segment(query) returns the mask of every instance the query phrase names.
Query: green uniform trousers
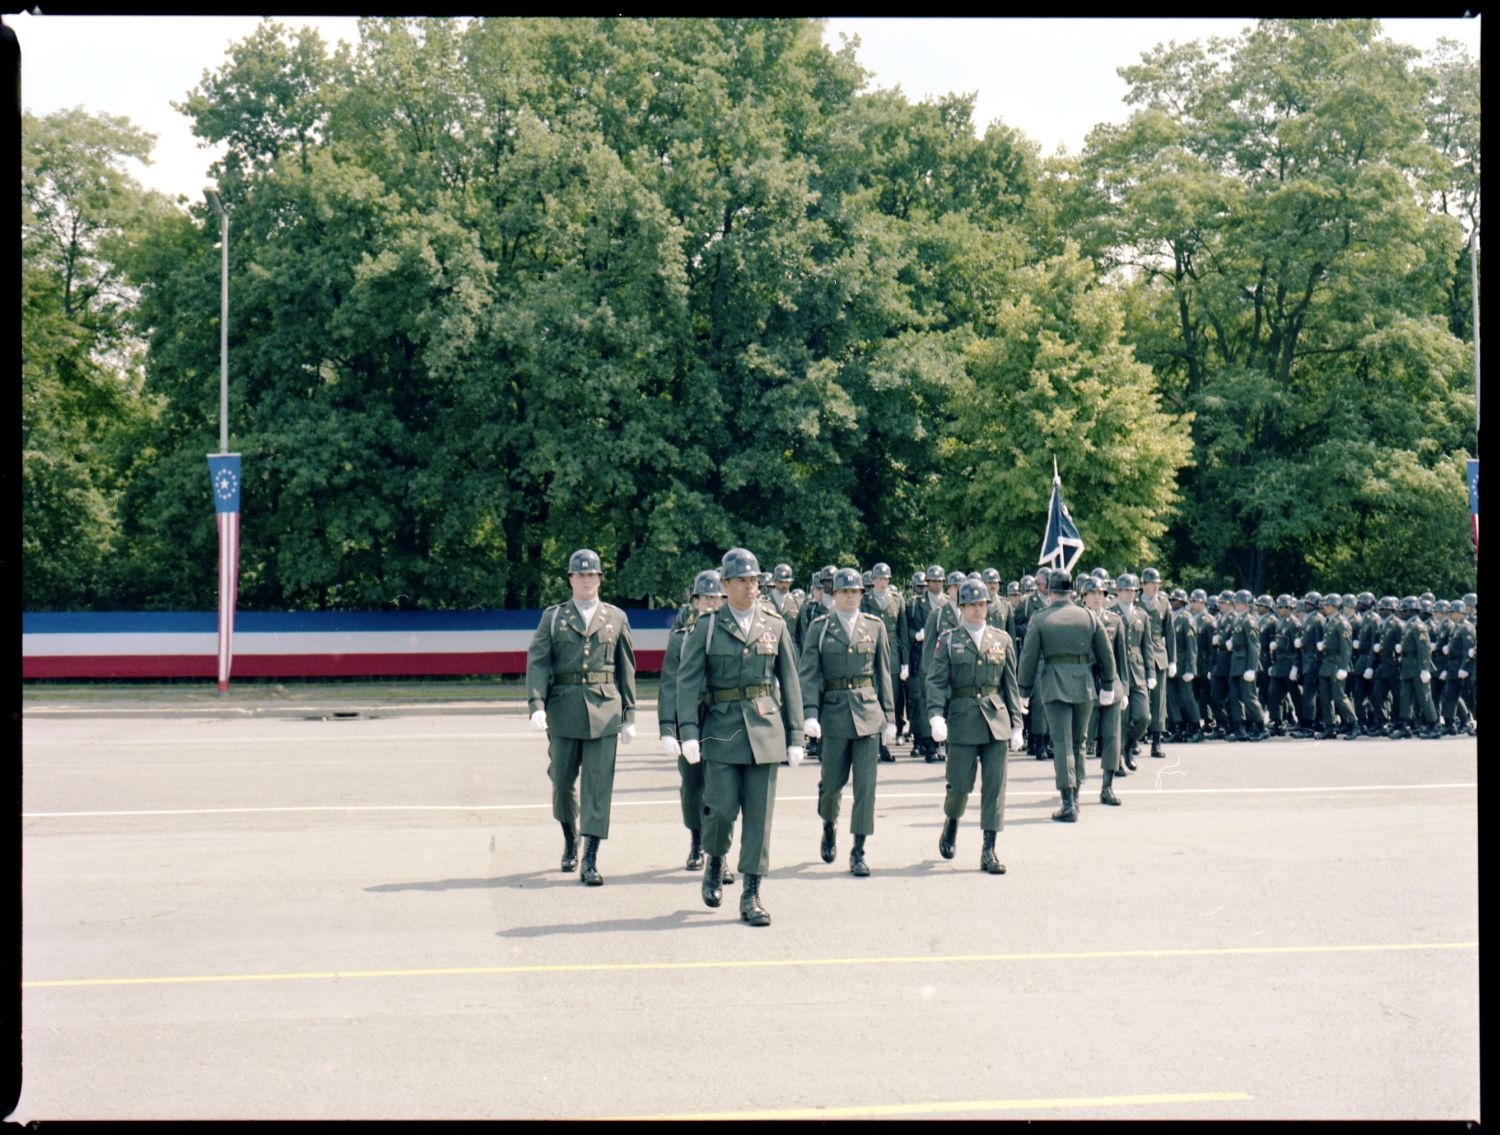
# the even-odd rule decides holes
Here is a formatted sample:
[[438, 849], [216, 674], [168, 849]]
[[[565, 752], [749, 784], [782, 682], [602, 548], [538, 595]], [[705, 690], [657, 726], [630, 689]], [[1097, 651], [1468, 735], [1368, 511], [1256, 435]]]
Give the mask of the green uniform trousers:
[[703, 847], [710, 856], [725, 856], [729, 851], [736, 817], [743, 811], [742, 841], [738, 864], [739, 873], [762, 876], [768, 873], [770, 836], [774, 810], [778, 764], [733, 764], [704, 760]]
[[618, 734], [595, 739], [568, 738], [549, 735], [549, 775], [553, 788], [553, 813], [556, 820], [577, 828], [580, 813], [579, 798], [575, 790], [582, 779], [581, 834], [607, 840], [618, 739]]
[[[1122, 765], [1122, 707], [1117, 701], [1106, 707], [1096, 706], [1090, 725], [1090, 740], [1096, 734], [1101, 742], [1101, 766], [1106, 771], [1117, 771]], [[1075, 773], [1078, 784], [1082, 784], [1084, 777], [1082, 768], [1077, 768]]]
[[944, 807], [944, 815], [951, 819], [961, 818], [966, 809], [969, 796], [972, 792], [977, 770], [981, 778], [981, 829], [987, 831], [1000, 831], [1003, 827], [1003, 819], [1009, 738], [978, 745], [947, 741], [947, 788]]
[[[1127, 703], [1122, 705], [1117, 695], [1116, 704], [1121, 705], [1124, 730], [1124, 741], [1131, 743], [1139, 743], [1147, 733], [1151, 720], [1150, 699], [1157, 691], [1150, 691], [1143, 685], [1137, 686], [1133, 685], [1130, 689]], [[1162, 689], [1159, 682], [1157, 689]]]
[[1322, 723], [1325, 730], [1332, 730], [1339, 719], [1348, 724], [1357, 721], [1355, 710], [1343, 681], [1336, 678], [1336, 671], [1327, 671], [1319, 677], [1320, 690], [1319, 699], [1323, 715]]
[[1071, 703], [1059, 701], [1044, 702], [1044, 708], [1048, 729], [1054, 748], [1054, 769], [1057, 788], [1061, 791], [1081, 787], [1084, 777], [1085, 742], [1088, 732], [1089, 719], [1094, 710], [1092, 703]]
[[842, 790], [853, 776], [853, 806], [851, 811], [850, 832], [855, 835], [872, 835], [874, 830], [876, 784], [879, 753], [879, 736], [874, 734], [863, 737], [823, 738], [818, 800], [818, 814], [824, 822], [835, 823], [839, 816]]
[[680, 756], [677, 761], [680, 778], [679, 792], [683, 821], [686, 828], [691, 831], [699, 830], [703, 824], [704, 804], [704, 761], [692, 765]]
[[1250, 726], [1264, 728], [1266, 720], [1265, 714], [1260, 702], [1255, 681], [1245, 681], [1242, 674], [1232, 674], [1230, 678], [1229, 715], [1231, 724], [1240, 729]]
[[1437, 722], [1437, 712], [1432, 697], [1430, 686], [1416, 677], [1405, 677], [1401, 678], [1400, 719], [1404, 725], [1413, 726], [1417, 724], [1415, 718], [1419, 717], [1422, 724], [1433, 725]]

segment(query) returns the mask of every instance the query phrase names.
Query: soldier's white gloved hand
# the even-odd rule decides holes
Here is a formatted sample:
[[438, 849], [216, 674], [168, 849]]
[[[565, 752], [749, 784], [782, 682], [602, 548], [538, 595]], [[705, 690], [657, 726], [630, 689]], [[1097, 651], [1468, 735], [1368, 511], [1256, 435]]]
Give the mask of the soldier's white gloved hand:
[[1252, 669], [1244, 672], [1243, 679], [1248, 682], [1254, 682], [1257, 673]]
[[1189, 683], [1193, 682], [1195, 679], [1195, 675], [1191, 672], [1184, 672], [1181, 677], [1184, 682]]
[[701, 758], [700, 742], [694, 738], [681, 742], [681, 754], [684, 760], [691, 765], [698, 764]]
[[930, 719], [930, 729], [933, 740], [940, 743], [946, 741], [948, 737], [948, 726], [945, 718], [941, 716], [935, 716]]
[[1445, 669], [1439, 673], [1439, 680], [1447, 680], [1448, 676], [1447, 670]]
[[531, 715], [530, 721], [534, 729], [538, 731], [545, 731], [547, 727], [547, 721], [545, 709], [539, 709]]
[[1115, 691], [1111, 686], [1111, 688], [1103, 689], [1099, 692], [1099, 701], [1101, 706], [1107, 707], [1113, 704], [1116, 696]]
[[1154, 690], [1157, 685], [1157, 678], [1153, 675], [1147, 679], [1147, 686], [1148, 690]]
[[1468, 657], [1471, 658], [1475, 657], [1475, 651], [1473, 647], [1468, 650]]
[[1367, 667], [1363, 673], [1363, 677], [1365, 680], [1369, 680], [1373, 679], [1374, 673], [1373, 668]]
[[914, 640], [921, 643], [925, 637], [925, 628], [916, 631], [914, 635]]
[[1017, 727], [1012, 730], [1010, 741], [1010, 747], [1014, 750], [1020, 750], [1024, 744], [1023, 728]]
[[1216, 634], [1212, 637], [1212, 645], [1220, 645], [1221, 641], [1220, 635]]
[[1424, 670], [1419, 673], [1419, 680], [1424, 684], [1430, 683], [1431, 679], [1430, 671]]
[[632, 743], [636, 735], [636, 727], [634, 723], [624, 723], [621, 728], [619, 735], [621, 743], [627, 745]]
[[1297, 680], [1299, 671], [1297, 667], [1293, 666], [1290, 671], [1289, 676], [1289, 680], [1293, 681]]
[[896, 725], [892, 722], [887, 722], [882, 729], [882, 740], [887, 744], [894, 743], [896, 736]]
[[1404, 649], [1404, 644], [1400, 642], [1396, 643], [1396, 652], [1398, 655], [1403, 653]]
[[803, 747], [799, 746], [788, 746], [787, 751], [788, 762], [793, 768], [801, 764], [805, 757], [805, 751]]
[[1177, 678], [1177, 667], [1175, 661], [1169, 661], [1168, 665], [1167, 672], [1169, 678]]
[[1381, 653], [1383, 644], [1380, 642], [1376, 642], [1373, 647], [1373, 651], [1376, 653]]
[[662, 737], [662, 744], [667, 756], [674, 758], [681, 756], [682, 748], [678, 741], [675, 737]]
[[1344, 669], [1338, 669], [1336, 672], [1336, 680], [1343, 681], [1347, 679], [1348, 671]]
[[821, 739], [821, 726], [818, 720], [813, 718], [805, 718], [803, 725], [803, 732], [806, 737], [810, 739]]
[[1273, 653], [1279, 650], [1279, 646], [1278, 641], [1273, 639], [1270, 645], [1270, 649]]
[[1452, 646], [1451, 642], [1444, 646], [1444, 654], [1451, 656]]
[[1461, 680], [1466, 680], [1469, 675], [1468, 671], [1462, 669], [1458, 671], [1458, 678]]
[[1316, 650], [1319, 652], [1323, 652], [1325, 648], [1325, 641], [1319, 640], [1316, 644]]
[[1021, 710], [1023, 714], [1029, 711], [1030, 698], [1023, 696], [1018, 699]]
[[1303, 645], [1303, 639], [1300, 635], [1294, 638], [1294, 648], [1301, 649]]
[[903, 664], [900, 668], [900, 681], [908, 681], [910, 672], [909, 665]]

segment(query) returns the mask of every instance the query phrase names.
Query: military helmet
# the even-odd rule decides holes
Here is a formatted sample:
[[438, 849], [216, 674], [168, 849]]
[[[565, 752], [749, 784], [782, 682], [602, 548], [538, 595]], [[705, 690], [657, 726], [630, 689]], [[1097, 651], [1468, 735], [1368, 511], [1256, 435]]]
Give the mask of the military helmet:
[[869, 573], [872, 579], [882, 578], [889, 579], [892, 577], [892, 572], [890, 567], [887, 563], [879, 562], [872, 566]]
[[1127, 572], [1120, 575], [1115, 584], [1116, 590], [1138, 590], [1140, 581], [1134, 574]]
[[732, 548], [724, 554], [721, 564], [720, 573], [722, 579], [726, 581], [746, 577], [758, 577], [760, 573], [757, 560], [754, 554], [745, 548]]
[[1066, 593], [1073, 590], [1073, 583], [1070, 573], [1065, 569], [1053, 569], [1048, 577], [1048, 591], [1055, 593]]
[[864, 571], [861, 576], [862, 580], [863, 588], [867, 590], [872, 586], [873, 578], [871, 571]]
[[1273, 607], [1273, 603], [1269, 594], [1263, 594], [1255, 598], [1255, 605], [1269, 610]]
[[954, 587], [961, 586], [964, 581], [968, 578], [965, 573], [958, 571], [952, 571], [946, 577], [946, 586]]
[[1420, 609], [1423, 614], [1428, 614], [1433, 610], [1434, 600], [1424, 597], [1419, 600]]
[[1035, 577], [1030, 574], [1024, 574], [1019, 581], [1021, 591], [1025, 593], [1029, 593], [1036, 590], [1036, 586]]
[[1463, 598], [1463, 602], [1466, 606], [1473, 607], [1477, 607], [1477, 593], [1470, 592], [1465, 594]]
[[975, 603], [983, 602], [987, 603], [989, 599], [989, 592], [982, 580], [972, 580], [967, 578], [959, 585], [958, 602], [960, 606]]
[[922, 572], [915, 572], [912, 576], [912, 584], [914, 591], [922, 589], [925, 579], [925, 574]]
[[982, 573], [978, 571], [971, 571], [966, 574], [966, 579], [978, 582], [985, 582]]
[[1456, 598], [1449, 601], [1449, 609], [1450, 613], [1462, 613], [1465, 605], [1464, 599]]
[[1450, 610], [1450, 603], [1446, 600], [1438, 599], [1433, 602], [1432, 609], [1434, 613], [1443, 614], [1447, 614]]
[[1188, 595], [1186, 591], [1179, 587], [1172, 590], [1169, 595], [1169, 601], [1185, 603], [1188, 602]]
[[1220, 609], [1219, 597], [1215, 595], [1207, 595], [1204, 600], [1206, 609], [1217, 613]]
[[1429, 591], [1425, 591], [1419, 596], [1419, 600], [1425, 602], [1432, 602], [1436, 597], [1434, 593]]
[[1079, 576], [1075, 584], [1075, 590], [1080, 596], [1101, 591], [1102, 587], [1101, 580], [1090, 574]]
[[694, 580], [692, 592], [693, 596], [724, 596], [725, 592], [719, 571], [714, 569], [708, 569], [698, 573]]
[[767, 590], [774, 584], [774, 577], [772, 572], [763, 571], [758, 574], [759, 583], [762, 590]]
[[1308, 591], [1303, 598], [1303, 605], [1310, 611], [1320, 605], [1322, 596], [1317, 591]]
[[855, 568], [843, 568], [835, 571], [832, 581], [832, 589], [836, 591], [843, 590], [865, 590], [861, 572]]
[[989, 567], [982, 571], [981, 576], [984, 582], [989, 583], [997, 583], [1001, 581], [999, 570], [993, 567]]
[[1090, 575], [1102, 581], [1107, 580], [1111, 580], [1115, 577], [1109, 571], [1101, 566], [1098, 566], [1091, 570]]
[[1287, 593], [1283, 593], [1278, 595], [1274, 606], [1278, 609], [1294, 607], [1295, 603], [1293, 596]]
[[1209, 597], [1206, 591], [1201, 588], [1195, 588], [1189, 595], [1189, 602], [1207, 602]]
[[1218, 598], [1221, 605], [1226, 604], [1232, 604], [1235, 600], [1235, 594], [1232, 590], [1225, 589], [1219, 593]]
[[1340, 596], [1333, 591], [1322, 596], [1320, 603], [1321, 606], [1329, 606], [1337, 608], [1340, 604]]
[[1020, 595], [1021, 590], [1021, 586], [1019, 582], [1015, 581], [1010, 581], [1005, 584], [1004, 593], [1007, 598]]
[[794, 578], [794, 573], [792, 567], [786, 563], [780, 563], [775, 566], [772, 573], [773, 581], [778, 582], [791, 582]]
[[838, 570], [837, 566], [832, 564], [827, 564], [821, 570], [821, 575], [824, 581], [825, 588], [831, 584]]
[[1248, 606], [1253, 602], [1253, 594], [1247, 589], [1240, 589], [1233, 594], [1233, 601], [1236, 603], [1242, 603]]
[[932, 564], [926, 569], [925, 579], [928, 581], [935, 581], [940, 582], [945, 579], [945, 572], [941, 565], [937, 564]]
[[1375, 604], [1375, 596], [1370, 591], [1362, 591], [1356, 597], [1356, 602], [1362, 608], [1367, 609]]
[[1160, 582], [1161, 579], [1159, 571], [1153, 567], [1146, 567], [1142, 572], [1140, 576], [1142, 583]]
[[1380, 599], [1377, 604], [1377, 609], [1383, 611], [1395, 611], [1398, 607], [1398, 600], [1393, 596], [1385, 596]]
[[574, 552], [570, 558], [567, 570], [569, 574], [582, 574], [591, 573], [602, 574], [601, 562], [597, 553], [589, 549], [581, 549]]
[[1417, 597], [1413, 596], [1406, 596], [1401, 599], [1399, 605], [1399, 610], [1403, 612], [1412, 612], [1418, 610], [1419, 604]]

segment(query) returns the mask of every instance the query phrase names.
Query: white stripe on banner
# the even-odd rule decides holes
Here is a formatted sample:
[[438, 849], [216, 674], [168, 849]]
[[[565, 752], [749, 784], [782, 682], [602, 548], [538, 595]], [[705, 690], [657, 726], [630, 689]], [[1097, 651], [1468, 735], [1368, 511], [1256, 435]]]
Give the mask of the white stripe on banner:
[[[364, 631], [270, 633], [253, 631], [236, 633], [234, 642], [236, 656], [266, 655], [381, 654], [440, 654], [525, 653], [534, 632], [530, 630], [505, 631], [428, 631], [410, 632]], [[23, 634], [23, 657], [95, 657], [173, 655], [205, 655], [215, 652], [215, 633], [135, 633], [63, 633]], [[664, 629], [634, 631], [632, 637], [636, 651], [665, 651], [670, 632]]]

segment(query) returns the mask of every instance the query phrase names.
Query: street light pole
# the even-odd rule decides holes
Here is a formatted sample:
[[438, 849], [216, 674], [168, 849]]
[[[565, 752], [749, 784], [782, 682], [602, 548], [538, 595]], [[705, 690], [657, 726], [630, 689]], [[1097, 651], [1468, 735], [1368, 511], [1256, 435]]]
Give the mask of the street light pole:
[[219, 217], [221, 224], [221, 329], [220, 452], [208, 456], [219, 540], [218, 617], [218, 690], [227, 694], [232, 663], [234, 614], [237, 599], [240, 507], [240, 455], [228, 453], [228, 296], [229, 222], [227, 212], [215, 188], [205, 188], [205, 197]]
[[227, 212], [216, 189], [209, 187], [204, 190], [205, 196], [221, 221], [221, 371], [220, 394], [220, 453], [228, 453], [228, 299], [229, 245], [229, 220]]

